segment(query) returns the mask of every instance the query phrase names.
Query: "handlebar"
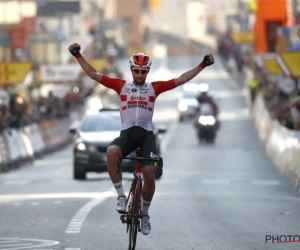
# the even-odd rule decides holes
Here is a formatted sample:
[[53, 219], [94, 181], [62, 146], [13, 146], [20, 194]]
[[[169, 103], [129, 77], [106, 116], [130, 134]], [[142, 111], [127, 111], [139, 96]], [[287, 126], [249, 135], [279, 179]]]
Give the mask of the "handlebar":
[[160, 166], [163, 166], [163, 159], [161, 157], [157, 158], [152, 158], [136, 157], [125, 157], [121, 155], [121, 156], [118, 157], [117, 168], [117, 173], [119, 173], [120, 172], [122, 160], [126, 159], [129, 160], [134, 160], [138, 163], [140, 163], [144, 161], [149, 161], [153, 163], [157, 163], [159, 167]]

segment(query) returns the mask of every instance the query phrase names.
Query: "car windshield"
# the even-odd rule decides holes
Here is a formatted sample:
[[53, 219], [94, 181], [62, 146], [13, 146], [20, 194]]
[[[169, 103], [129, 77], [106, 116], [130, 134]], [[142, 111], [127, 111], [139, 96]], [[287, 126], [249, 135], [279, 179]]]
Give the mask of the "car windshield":
[[95, 116], [88, 116], [84, 121], [82, 127], [82, 131], [85, 132], [93, 132], [112, 131], [120, 131], [121, 129], [121, 120], [119, 116], [114, 115], [110, 115], [104, 116], [97, 115]]

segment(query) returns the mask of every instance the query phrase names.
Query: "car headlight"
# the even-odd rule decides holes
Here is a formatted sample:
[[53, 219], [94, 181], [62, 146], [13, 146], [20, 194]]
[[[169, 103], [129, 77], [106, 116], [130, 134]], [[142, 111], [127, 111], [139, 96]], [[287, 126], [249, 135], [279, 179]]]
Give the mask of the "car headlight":
[[189, 107], [185, 104], [182, 103], [178, 105], [178, 110], [183, 112], [187, 110], [188, 108]]
[[82, 151], [97, 152], [97, 147], [94, 145], [90, 145], [80, 142], [82, 143], [78, 143], [76, 147], [77, 150]]
[[75, 147], [80, 151], [85, 151], [87, 149], [85, 144], [84, 143], [80, 143]]
[[198, 120], [199, 123], [203, 125], [214, 125], [216, 121], [214, 117], [212, 116], [200, 116]]

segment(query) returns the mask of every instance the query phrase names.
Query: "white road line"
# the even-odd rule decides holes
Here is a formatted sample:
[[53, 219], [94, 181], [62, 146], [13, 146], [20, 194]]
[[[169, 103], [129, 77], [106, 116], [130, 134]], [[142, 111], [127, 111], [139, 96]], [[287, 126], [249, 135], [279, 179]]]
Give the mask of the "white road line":
[[80, 248], [65, 248], [65, 250], [80, 250]]
[[54, 201], [54, 204], [57, 204], [60, 205], [64, 203], [61, 201]]
[[13, 206], [21, 206], [23, 204], [19, 202], [15, 202], [14, 204], [13, 202]]
[[72, 184], [75, 182], [73, 181], [68, 179], [67, 181], [67, 179], [63, 179], [59, 180], [60, 179], [54, 179], [56, 180], [51, 180], [51, 184], [66, 184], [70, 183]]
[[253, 180], [252, 183], [254, 185], [266, 185], [273, 186], [277, 186], [281, 183], [279, 181], [275, 180]]
[[[57, 241], [46, 240], [38, 239], [27, 239], [9, 238], [0, 238], [0, 243], [0, 249], [4, 250], [8, 250], [8, 249], [12, 250], [27, 249], [38, 249], [38, 248], [42, 250], [44, 249], [44, 247], [48, 247], [59, 244], [59, 242]], [[5, 247], [3, 246], [7, 246], [8, 248], [3, 249], [1, 247]], [[43, 248], [41, 249], [42, 246]]]
[[[25, 247], [32, 246], [32, 244], [30, 243], [16, 243], [18, 244], [14, 244], [13, 247]], [[0, 244], [0, 247], [10, 247], [13, 245], [9, 244]], [[2, 249], [5, 250], [7, 249]]]
[[29, 180], [5, 180], [7, 181], [3, 181], [2, 184], [3, 185], [26, 185], [31, 181]]
[[[114, 186], [104, 193], [103, 192], [99, 192], [99, 196], [87, 203], [77, 212], [70, 222], [66, 230], [65, 229], [65, 233], [71, 234], [76, 233], [80, 233], [81, 228], [84, 222], [88, 215], [92, 210], [94, 208], [103, 202], [110, 197], [114, 196], [116, 193]], [[122, 183], [125, 184], [125, 181]]]
[[178, 122], [175, 122], [171, 124], [168, 129], [166, 134], [163, 139], [161, 143], [161, 150], [164, 151], [165, 151], [170, 142], [172, 138], [174, 133], [178, 126]]
[[161, 183], [160, 180], [158, 183], [157, 181], [157, 185], [160, 185], [162, 183], [163, 184], [178, 184], [179, 182], [179, 180], [175, 180], [167, 179], [168, 180], [163, 179]]
[[39, 202], [31, 202], [32, 207], [33, 206], [35, 206], [39, 205]]
[[230, 184], [230, 180], [226, 179], [203, 179], [202, 182], [202, 184], [211, 184], [224, 185], [228, 185]]

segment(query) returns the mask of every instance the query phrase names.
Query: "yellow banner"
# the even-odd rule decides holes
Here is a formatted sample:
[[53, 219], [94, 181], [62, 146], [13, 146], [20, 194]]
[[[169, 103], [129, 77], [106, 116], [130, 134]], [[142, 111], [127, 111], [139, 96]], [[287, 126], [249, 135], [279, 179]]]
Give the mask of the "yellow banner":
[[257, 4], [258, 6], [257, 1], [258, 0], [250, 0], [248, 3], [250, 8], [251, 8], [252, 11], [256, 11], [257, 9]]
[[254, 36], [253, 32], [249, 31], [251, 32], [233, 32], [231, 33], [231, 37], [235, 43], [239, 44], [242, 43], [252, 43], [254, 40]]
[[93, 67], [99, 72], [101, 73], [102, 72], [104, 68], [107, 63], [107, 62], [106, 58], [102, 58], [100, 59], [91, 59], [87, 61], [91, 64], [92, 68]]
[[300, 64], [300, 52], [284, 52], [280, 54], [283, 61], [287, 67], [290, 72], [291, 72], [291, 76], [296, 78], [300, 78], [300, 72], [299, 68]]
[[262, 59], [265, 67], [270, 74], [275, 75], [283, 75], [283, 72], [280, 66], [275, 58], [269, 59], [271, 58], [265, 59], [267, 58], [264, 58]]
[[30, 62], [6, 62], [4, 63], [0, 63], [0, 85], [3, 84], [5, 85], [17, 83], [22, 83], [29, 72], [32, 68], [32, 63]]
[[161, 0], [150, 0], [151, 8], [153, 10], [157, 10], [161, 8]]

